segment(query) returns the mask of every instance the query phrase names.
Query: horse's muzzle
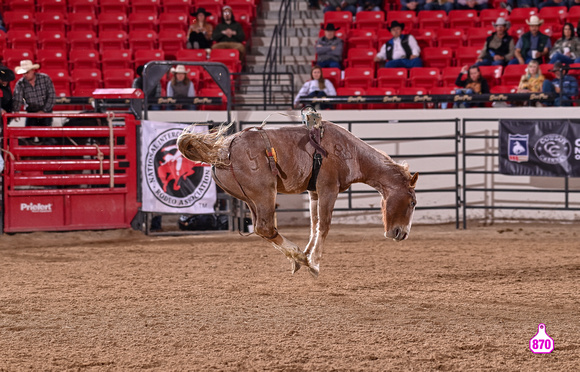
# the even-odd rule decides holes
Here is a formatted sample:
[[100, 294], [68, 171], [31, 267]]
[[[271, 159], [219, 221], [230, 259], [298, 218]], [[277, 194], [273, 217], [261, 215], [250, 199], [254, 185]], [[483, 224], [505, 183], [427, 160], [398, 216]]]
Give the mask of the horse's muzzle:
[[400, 227], [396, 227], [384, 233], [386, 239], [392, 238], [395, 241], [401, 241], [407, 239], [409, 234], [408, 235], [408, 230], [404, 229]]

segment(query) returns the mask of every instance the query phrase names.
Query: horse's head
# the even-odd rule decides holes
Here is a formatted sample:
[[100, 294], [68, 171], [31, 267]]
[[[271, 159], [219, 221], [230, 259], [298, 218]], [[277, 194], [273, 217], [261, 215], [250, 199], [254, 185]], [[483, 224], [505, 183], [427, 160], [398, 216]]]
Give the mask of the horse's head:
[[416, 203], [415, 188], [418, 177], [418, 173], [416, 173], [410, 178], [408, 186], [390, 189], [388, 193], [384, 195], [381, 204], [385, 229], [385, 238], [391, 238], [396, 241], [400, 241], [406, 239], [409, 235]]

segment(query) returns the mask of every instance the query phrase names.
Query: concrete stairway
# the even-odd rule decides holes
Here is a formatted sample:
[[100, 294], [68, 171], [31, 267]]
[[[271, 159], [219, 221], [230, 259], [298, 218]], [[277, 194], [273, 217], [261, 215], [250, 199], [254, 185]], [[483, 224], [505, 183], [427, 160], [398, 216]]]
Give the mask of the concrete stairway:
[[[311, 63], [315, 55], [315, 46], [320, 28], [320, 24], [323, 20], [323, 10], [308, 10], [308, 3], [304, 0], [297, 0], [297, 11], [292, 4], [292, 20], [287, 31], [288, 46], [283, 48], [283, 62], [277, 67], [278, 72], [294, 73], [294, 94], [296, 94], [305, 81], [309, 80]], [[252, 39], [252, 49], [246, 56], [247, 72], [255, 72], [260, 73], [264, 71], [264, 65], [272, 38], [273, 31], [278, 22], [278, 12], [281, 5], [281, 1], [271, 0], [262, 0], [262, 10], [258, 15]], [[243, 77], [240, 85], [242, 89], [236, 96], [236, 101], [241, 103], [254, 101], [262, 98], [261, 94], [252, 92], [251, 86], [262, 85], [262, 77], [258, 75], [249, 75]], [[283, 94], [276, 97], [281, 102], [291, 103], [294, 97], [289, 94]]]

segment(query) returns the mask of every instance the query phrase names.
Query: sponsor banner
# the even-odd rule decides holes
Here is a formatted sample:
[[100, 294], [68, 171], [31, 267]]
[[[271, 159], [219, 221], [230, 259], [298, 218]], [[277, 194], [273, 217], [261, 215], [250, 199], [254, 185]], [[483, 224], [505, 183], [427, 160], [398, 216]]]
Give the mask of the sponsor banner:
[[563, 177], [580, 177], [580, 123], [568, 120], [527, 120], [501, 119], [499, 126], [499, 169], [501, 174], [517, 175]]
[[[201, 214], [214, 213], [214, 205], [216, 201], [216, 187], [212, 177], [212, 171], [209, 165], [191, 161], [182, 156], [177, 147], [176, 140], [187, 125], [183, 124], [148, 121], [142, 121], [142, 138], [141, 149], [142, 171], [142, 210], [148, 212], [194, 214]], [[193, 130], [202, 132], [209, 129], [205, 126], [196, 126]]]

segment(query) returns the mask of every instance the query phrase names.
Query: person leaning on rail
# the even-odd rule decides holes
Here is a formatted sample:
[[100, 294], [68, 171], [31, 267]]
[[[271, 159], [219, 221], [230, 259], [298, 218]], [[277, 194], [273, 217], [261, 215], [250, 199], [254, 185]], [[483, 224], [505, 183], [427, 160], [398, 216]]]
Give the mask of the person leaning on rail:
[[[24, 75], [17, 82], [15, 86], [13, 98], [13, 111], [18, 112], [24, 104], [26, 112], [31, 113], [52, 113], [56, 98], [55, 89], [51, 79], [47, 74], [36, 72], [40, 68], [40, 64], [35, 64], [30, 60], [22, 60], [19, 66], [15, 68], [16, 75]], [[25, 126], [52, 126], [52, 118], [26, 118]]]

